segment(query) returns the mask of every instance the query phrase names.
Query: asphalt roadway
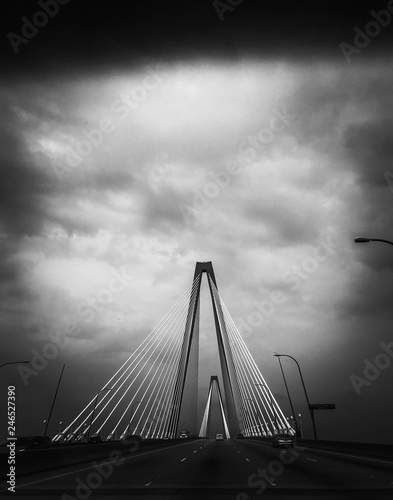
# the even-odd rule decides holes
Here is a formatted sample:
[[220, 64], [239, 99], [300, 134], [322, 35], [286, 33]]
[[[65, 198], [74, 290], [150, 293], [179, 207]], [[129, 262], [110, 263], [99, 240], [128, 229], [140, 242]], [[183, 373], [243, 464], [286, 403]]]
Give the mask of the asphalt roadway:
[[190, 498], [248, 500], [269, 497], [312, 500], [316, 499], [333, 500], [366, 498], [393, 499], [393, 460], [367, 458], [362, 456], [307, 449], [296, 446], [292, 449], [274, 449], [269, 443], [247, 440], [227, 440], [221, 441], [198, 439], [159, 449], [126, 454], [119, 442], [119, 452], [113, 452], [109, 458], [20, 477], [16, 474], [16, 493], [6, 491], [7, 485], [4, 481], [0, 484], [1, 495], [15, 499], [19, 498], [75, 500], [83, 500], [93, 498], [108, 499], [186, 499]]

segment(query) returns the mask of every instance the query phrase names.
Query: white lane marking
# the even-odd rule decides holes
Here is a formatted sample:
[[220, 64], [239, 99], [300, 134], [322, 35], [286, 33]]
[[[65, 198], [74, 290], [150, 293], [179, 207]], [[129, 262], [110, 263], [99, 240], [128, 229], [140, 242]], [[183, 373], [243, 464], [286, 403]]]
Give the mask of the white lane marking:
[[318, 461], [307, 457], [305, 458], [310, 461], [316, 462]]
[[330, 454], [342, 456], [369, 461], [380, 463], [384, 463], [386, 464], [393, 465], [393, 462], [391, 461], [380, 460], [378, 459], [367, 457], [363, 457], [355, 455], [350, 455], [350, 454], [334, 452], [329, 450], [321, 450], [313, 449], [309, 448], [309, 451], [315, 451], [322, 452], [326, 454]]
[[197, 453], [197, 451], [194, 451], [194, 453]]
[[144, 485], [145, 486], [149, 486], [155, 482], [155, 481], [161, 477], [159, 474], [158, 476], [153, 479], [149, 482]]
[[249, 462], [250, 460], [248, 458], [244, 458], [247, 459], [245, 460]]
[[185, 461], [187, 458], [183, 458], [182, 460], [181, 458], [181, 462]]
[[[29, 486], [35, 484], [48, 481], [76, 473], [78, 473], [96, 468], [90, 464], [89, 466], [76, 470], [65, 473], [60, 474], [42, 479], [30, 482], [31, 483], [25, 483], [18, 486], [20, 488], [25, 486]], [[161, 448], [134, 455], [123, 457], [124, 461], [125, 461], [146, 455], [162, 451], [169, 450], [166, 446], [165, 448]], [[186, 443], [179, 443], [181, 444], [172, 445], [171, 448], [173, 448], [181, 446]], [[100, 463], [100, 465], [111, 464], [111, 461], [109, 461]], [[0, 490], [2, 492], [7, 490]], [[39, 474], [40, 472], [35, 473]], [[76, 465], [78, 464], [73, 464]]]

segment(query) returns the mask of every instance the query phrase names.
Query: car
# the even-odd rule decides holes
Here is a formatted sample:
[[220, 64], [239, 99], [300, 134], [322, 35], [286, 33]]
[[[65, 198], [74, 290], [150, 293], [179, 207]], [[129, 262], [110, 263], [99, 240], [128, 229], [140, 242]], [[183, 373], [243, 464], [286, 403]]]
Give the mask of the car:
[[294, 438], [291, 434], [285, 433], [278, 433], [280, 434], [275, 434], [272, 439], [272, 445], [274, 448], [281, 447], [293, 447], [294, 445]]
[[223, 440], [224, 440], [223, 434], [222, 433], [218, 433], [217, 435], [216, 433], [216, 441]]
[[189, 438], [190, 433], [188, 433], [190, 432], [186, 430], [182, 430], [180, 433], [180, 436], [179, 437], [183, 439], [185, 438]]

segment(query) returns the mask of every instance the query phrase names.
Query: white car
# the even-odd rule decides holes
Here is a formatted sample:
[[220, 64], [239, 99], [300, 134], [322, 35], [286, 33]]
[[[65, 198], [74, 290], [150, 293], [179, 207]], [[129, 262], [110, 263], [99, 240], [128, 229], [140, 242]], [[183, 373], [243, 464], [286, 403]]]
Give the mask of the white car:
[[216, 441], [220, 440], [224, 440], [223, 434], [219, 433], [217, 434], [216, 435]]

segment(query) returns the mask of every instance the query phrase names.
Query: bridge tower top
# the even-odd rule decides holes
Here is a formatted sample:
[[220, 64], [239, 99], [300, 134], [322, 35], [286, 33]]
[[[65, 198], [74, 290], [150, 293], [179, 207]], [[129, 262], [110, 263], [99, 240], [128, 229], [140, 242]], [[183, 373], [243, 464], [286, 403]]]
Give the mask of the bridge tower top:
[[211, 260], [206, 262], [197, 262], [196, 264], [194, 276], [194, 280], [195, 280], [197, 276], [206, 273], [210, 275], [214, 284], [217, 289], [217, 285], [215, 277], [213, 268]]

